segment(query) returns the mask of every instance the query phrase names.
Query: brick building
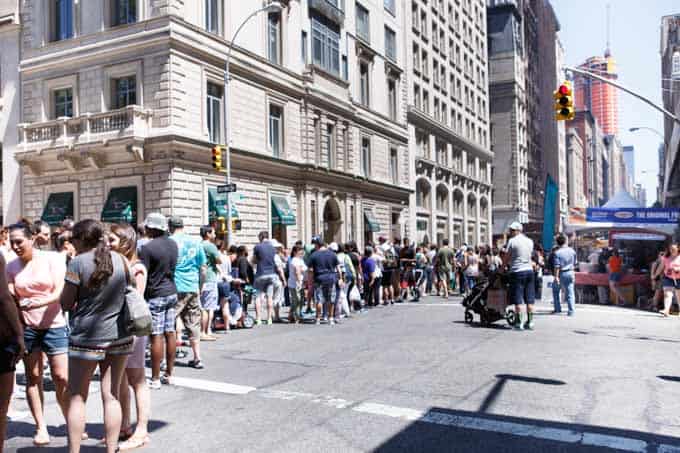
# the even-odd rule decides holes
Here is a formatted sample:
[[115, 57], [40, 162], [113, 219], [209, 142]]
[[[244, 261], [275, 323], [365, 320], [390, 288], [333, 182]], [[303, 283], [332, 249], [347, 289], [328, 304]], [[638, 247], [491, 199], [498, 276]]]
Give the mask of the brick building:
[[[230, 38], [239, 25], [266, 2], [238, 2], [215, 0], [80, 1], [22, 0], [21, 9], [20, 93], [22, 110], [5, 132], [5, 139], [19, 128], [19, 144], [5, 141], [3, 213], [11, 221], [21, 214], [32, 218], [87, 217], [138, 222], [151, 210], [183, 217], [192, 231], [226, 213], [215, 191], [225, 177], [211, 168], [211, 146], [223, 142], [224, 65]], [[234, 213], [242, 220], [243, 230], [235, 233], [237, 243], [253, 243], [259, 230], [268, 230], [286, 244], [321, 233], [327, 240], [357, 240], [360, 244], [377, 234], [402, 235], [408, 232], [407, 210], [412, 182], [406, 122], [402, 2], [391, 1], [288, 0], [282, 12], [261, 13], [248, 22], [234, 44], [231, 61], [232, 78], [229, 86], [233, 181], [238, 185]]]
[[[618, 135], [618, 93], [617, 88], [601, 81], [578, 74], [574, 74], [574, 86], [575, 110], [590, 110], [600, 125], [604, 135]], [[578, 67], [612, 80], [617, 80], [616, 62], [609, 49], [606, 49], [604, 57], [595, 56], [588, 59]]]

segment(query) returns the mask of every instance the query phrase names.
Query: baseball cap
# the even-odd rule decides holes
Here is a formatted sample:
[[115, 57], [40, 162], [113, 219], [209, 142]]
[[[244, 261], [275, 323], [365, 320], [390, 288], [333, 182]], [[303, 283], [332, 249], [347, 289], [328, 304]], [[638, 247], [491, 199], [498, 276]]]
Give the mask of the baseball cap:
[[523, 231], [523, 226], [520, 222], [514, 221], [509, 227], [510, 230], [521, 231], [519, 232]]
[[281, 248], [284, 246], [276, 239], [272, 239], [270, 242], [273, 247], [276, 248]]
[[320, 236], [313, 236], [311, 242], [313, 244], [317, 245], [322, 245], [323, 243]]
[[162, 214], [158, 212], [148, 214], [146, 218], [144, 223], [144, 227], [148, 229], [153, 229], [163, 231], [167, 231], [168, 225], [167, 218]]
[[173, 228], [184, 228], [183, 219], [179, 217], [174, 216], [170, 218], [168, 222], [169, 226]]
[[332, 242], [329, 246], [329, 247], [332, 251], [337, 252], [339, 249], [338, 244], [336, 242]]

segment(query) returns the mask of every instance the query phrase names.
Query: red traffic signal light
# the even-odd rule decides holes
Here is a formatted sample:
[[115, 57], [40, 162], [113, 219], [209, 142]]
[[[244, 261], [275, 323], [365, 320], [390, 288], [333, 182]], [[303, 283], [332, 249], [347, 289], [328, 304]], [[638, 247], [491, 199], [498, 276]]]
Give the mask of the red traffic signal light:
[[572, 93], [571, 92], [570, 88], [566, 85], [564, 84], [560, 86], [558, 90], [559, 94], [566, 96]]
[[566, 81], [562, 83], [554, 94], [555, 104], [554, 108], [556, 115], [557, 121], [572, 120], [575, 115], [572, 90], [570, 82]]
[[223, 154], [223, 147], [219, 146], [214, 146], [212, 149], [212, 167], [217, 170], [221, 170], [223, 167], [222, 152]]

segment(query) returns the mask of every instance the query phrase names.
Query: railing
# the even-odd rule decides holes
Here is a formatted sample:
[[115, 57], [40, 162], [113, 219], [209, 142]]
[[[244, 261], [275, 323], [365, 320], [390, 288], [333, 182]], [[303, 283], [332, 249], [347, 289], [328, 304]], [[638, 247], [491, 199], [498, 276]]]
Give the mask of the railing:
[[151, 127], [151, 112], [136, 105], [132, 105], [116, 110], [93, 114], [87, 113], [75, 118], [65, 117], [39, 123], [24, 123], [19, 125], [21, 137], [21, 142], [24, 148], [31, 148], [35, 145], [50, 141], [50, 145], [62, 145], [66, 146], [98, 140], [101, 136], [114, 133], [125, 136], [147, 136]]
[[319, 12], [335, 23], [342, 24], [345, 16], [344, 9], [344, 0], [309, 0], [309, 7]]

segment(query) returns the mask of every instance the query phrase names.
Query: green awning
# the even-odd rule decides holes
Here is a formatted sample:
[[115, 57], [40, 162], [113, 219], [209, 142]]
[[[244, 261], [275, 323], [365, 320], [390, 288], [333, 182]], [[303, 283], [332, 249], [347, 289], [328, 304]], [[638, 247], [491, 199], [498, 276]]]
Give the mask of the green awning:
[[380, 225], [375, 218], [372, 212], [373, 211], [364, 211], [364, 215], [366, 230], [369, 232], [379, 232], [381, 231], [381, 227]]
[[61, 192], [59, 193], [51, 193], [48, 198], [47, 202], [42, 213], [41, 220], [51, 225], [58, 225], [67, 218], [74, 219], [74, 199], [73, 192]]
[[277, 225], [283, 225], [285, 226], [296, 225], [296, 218], [294, 213], [285, 197], [272, 195], [271, 197], [272, 219], [272, 224]]
[[112, 223], [127, 223], [131, 225], [137, 225], [138, 205], [137, 186], [129, 186], [127, 187], [117, 187], [110, 190], [105, 204], [101, 214], [101, 221]]
[[[226, 204], [226, 194], [218, 194], [216, 188], [208, 188], [208, 200], [209, 222], [211, 223], [220, 217], [226, 219], [227, 215]], [[231, 204], [231, 215], [232, 219], [240, 219], [238, 211], [232, 197]]]

